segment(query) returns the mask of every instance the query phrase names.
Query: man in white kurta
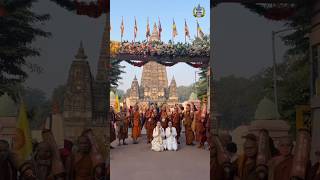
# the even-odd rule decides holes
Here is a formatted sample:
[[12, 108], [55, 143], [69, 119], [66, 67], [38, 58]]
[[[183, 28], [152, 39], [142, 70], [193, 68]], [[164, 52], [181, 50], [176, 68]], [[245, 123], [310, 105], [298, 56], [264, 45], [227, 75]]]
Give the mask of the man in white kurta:
[[166, 148], [170, 151], [174, 150], [175, 152], [177, 149], [177, 142], [176, 138], [177, 134], [176, 128], [172, 126], [172, 122], [171, 121], [168, 123], [168, 127], [166, 129]]
[[165, 142], [163, 138], [165, 137], [165, 133], [163, 128], [161, 127], [161, 123], [158, 121], [156, 126], [153, 131], [153, 140], [151, 141], [152, 147], [151, 149], [158, 152], [163, 151], [165, 147]]

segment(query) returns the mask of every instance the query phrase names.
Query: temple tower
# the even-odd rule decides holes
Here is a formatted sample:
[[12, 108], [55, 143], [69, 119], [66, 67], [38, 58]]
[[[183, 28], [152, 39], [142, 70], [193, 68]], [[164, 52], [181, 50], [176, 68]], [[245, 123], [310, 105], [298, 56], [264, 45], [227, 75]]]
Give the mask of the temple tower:
[[75, 59], [72, 63], [69, 73], [64, 100], [64, 110], [63, 114], [65, 131], [65, 135], [67, 139], [75, 140], [76, 136], [80, 134], [84, 127], [86, 127], [92, 120], [92, 84], [93, 80], [91, 74], [89, 64], [87, 60], [86, 61], [87, 57], [84, 50], [82, 42], [81, 42]]
[[169, 100], [178, 101], [177, 89], [177, 85], [174, 77], [173, 77], [170, 84], [169, 89]]
[[130, 90], [130, 106], [132, 106], [138, 102], [139, 100], [139, 84], [137, 79], [135, 75], [133, 82], [132, 80], [132, 82]]
[[[143, 66], [142, 76], [141, 83], [141, 87], [142, 95], [145, 99], [153, 101], [157, 101], [160, 99], [164, 99], [166, 95], [166, 90], [168, 87], [168, 81], [167, 76], [166, 67], [153, 61], [151, 61]], [[150, 41], [159, 41], [159, 34], [158, 29], [156, 23], [154, 23], [153, 31], [151, 36]]]
[[141, 85], [143, 92], [143, 96], [148, 99], [150, 99], [154, 101], [156, 101], [161, 97], [165, 97], [166, 91], [165, 91], [168, 87], [167, 73], [166, 70], [165, 66], [159, 64], [153, 61], [152, 61], [143, 66]]

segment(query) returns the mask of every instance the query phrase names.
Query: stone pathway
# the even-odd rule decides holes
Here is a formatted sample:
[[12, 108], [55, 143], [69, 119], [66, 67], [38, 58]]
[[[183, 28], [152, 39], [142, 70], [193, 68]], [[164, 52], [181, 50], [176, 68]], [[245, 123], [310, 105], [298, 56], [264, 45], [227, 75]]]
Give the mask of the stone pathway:
[[[195, 146], [184, 146], [184, 139], [183, 139], [178, 151], [174, 152], [164, 151], [166, 152], [157, 152], [151, 151], [151, 145], [146, 143], [146, 136], [141, 137], [138, 144], [132, 144], [132, 139], [130, 138], [126, 141], [128, 145], [117, 146], [117, 140], [112, 143], [112, 146], [116, 148], [111, 150], [110, 156], [111, 160], [111, 180], [123, 180], [127, 179], [134, 180], [204, 180], [210, 179], [209, 173], [210, 171], [210, 152], [207, 150], [199, 149]], [[182, 133], [182, 139], [185, 136]]]

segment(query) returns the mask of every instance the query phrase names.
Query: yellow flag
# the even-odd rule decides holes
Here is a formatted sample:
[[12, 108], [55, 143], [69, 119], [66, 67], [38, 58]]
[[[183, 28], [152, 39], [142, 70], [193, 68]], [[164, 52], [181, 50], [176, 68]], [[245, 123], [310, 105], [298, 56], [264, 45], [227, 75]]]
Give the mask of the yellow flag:
[[20, 107], [19, 111], [18, 120], [16, 130], [16, 134], [14, 140], [14, 149], [18, 154], [21, 159], [26, 160], [31, 156], [32, 150], [32, 142], [31, 135], [28, 118], [27, 117], [27, 113], [26, 108], [23, 102], [22, 101]]
[[118, 95], [116, 93], [116, 98], [114, 106], [114, 109], [116, 113], [120, 112], [120, 108], [119, 99]]

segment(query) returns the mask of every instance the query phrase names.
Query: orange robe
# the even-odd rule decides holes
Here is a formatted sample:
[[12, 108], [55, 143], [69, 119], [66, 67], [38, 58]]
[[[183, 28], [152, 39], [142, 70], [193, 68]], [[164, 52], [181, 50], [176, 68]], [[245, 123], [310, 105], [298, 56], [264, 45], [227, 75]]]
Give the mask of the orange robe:
[[145, 115], [146, 118], [145, 122], [145, 126], [147, 133], [147, 138], [149, 142], [150, 140], [150, 143], [153, 138], [153, 130], [155, 126], [154, 117], [153, 112], [149, 110], [148, 110]]
[[197, 111], [196, 114], [195, 119], [195, 123], [197, 124], [195, 124], [196, 140], [201, 143], [203, 144], [206, 140], [206, 120], [202, 121], [201, 115], [201, 111]]
[[141, 130], [140, 125], [140, 113], [137, 111], [136, 110], [133, 114], [133, 121], [132, 134], [132, 138], [134, 139], [138, 139], [136, 138], [140, 137]]
[[94, 179], [94, 171], [93, 162], [91, 158], [90, 154], [82, 155], [77, 153], [77, 154], [71, 156], [71, 165], [70, 169], [67, 170], [68, 173], [71, 173], [68, 178], [70, 179], [77, 180], [90, 180]]
[[175, 127], [177, 132], [177, 134], [176, 139], [179, 140], [181, 131], [181, 120], [180, 113], [174, 112], [172, 115], [171, 119], [173, 127]]
[[165, 129], [168, 127], [168, 115], [166, 111], [161, 111], [160, 119], [159, 119], [161, 123], [162, 128]]
[[238, 176], [240, 180], [257, 180], [256, 167], [256, 162], [247, 163], [247, 157], [246, 159], [245, 155], [241, 155], [238, 160], [235, 162], [236, 166], [234, 166], [238, 169], [236, 169], [237, 175]]
[[293, 156], [286, 157], [277, 156], [279, 157], [274, 157], [274, 158], [270, 160], [270, 164], [269, 167], [271, 172], [269, 174], [269, 178], [274, 178], [271, 180], [290, 180], [290, 175], [292, 167], [293, 160]]
[[186, 140], [186, 144], [189, 145], [193, 144], [194, 138], [194, 133], [192, 129], [193, 116], [189, 111], [188, 113], [186, 112], [184, 116], [184, 120], [185, 132]]
[[225, 180], [223, 167], [218, 163], [217, 159], [211, 159], [210, 162], [210, 180]]

